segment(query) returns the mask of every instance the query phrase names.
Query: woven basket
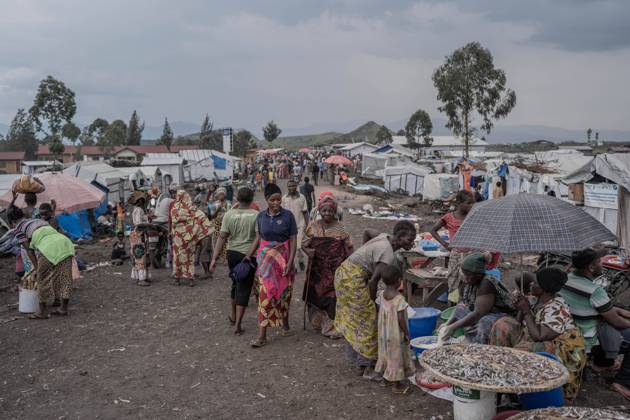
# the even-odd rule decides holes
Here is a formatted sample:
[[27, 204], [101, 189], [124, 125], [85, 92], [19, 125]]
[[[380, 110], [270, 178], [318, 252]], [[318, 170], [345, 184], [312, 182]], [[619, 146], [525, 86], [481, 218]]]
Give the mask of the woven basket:
[[[568, 372], [562, 364], [535, 353], [515, 349], [511, 348], [486, 345], [476, 345], [488, 348], [483, 353], [488, 355], [487, 363], [492, 365], [491, 355], [501, 353], [515, 356], [515, 363], [519, 361], [517, 356], [525, 354], [530, 358], [544, 364], [547, 363], [555, 366], [561, 369], [562, 373], [560, 376], [551, 380], [542, 381], [534, 385], [530, 384], [524, 384], [520, 386], [501, 386], [494, 384], [487, 384], [467, 381], [463, 378], [456, 378], [443, 374], [427, 362], [428, 357], [436, 352], [440, 352], [440, 348], [425, 350], [422, 354], [419, 360], [420, 365], [424, 368], [437, 379], [452, 384], [467, 388], [494, 392], [509, 393], [522, 393], [541, 392], [560, 387], [568, 381]], [[463, 357], [465, 357], [464, 353], [468, 345], [462, 344], [449, 345], [449, 349], [456, 349], [461, 351]]]
[[608, 410], [583, 407], [563, 407], [561, 408], [550, 408], [530, 410], [510, 417], [511, 420], [551, 420], [574, 419], [622, 420], [630, 419], [630, 415], [618, 412]]

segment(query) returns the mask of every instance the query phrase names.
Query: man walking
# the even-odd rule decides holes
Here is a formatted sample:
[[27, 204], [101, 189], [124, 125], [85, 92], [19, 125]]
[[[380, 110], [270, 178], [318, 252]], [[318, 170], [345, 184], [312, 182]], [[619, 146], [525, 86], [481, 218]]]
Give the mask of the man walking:
[[314, 186], [310, 182], [310, 178], [305, 176], [304, 180], [304, 184], [300, 188], [300, 192], [305, 198], [307, 203], [308, 213], [310, 214], [313, 207], [313, 203], [315, 202], [315, 190]]
[[299, 265], [301, 271], [305, 270], [304, 254], [301, 249], [302, 238], [305, 230], [308, 224], [308, 208], [306, 198], [298, 192], [298, 185], [296, 181], [290, 180], [287, 184], [288, 193], [283, 196], [281, 203], [282, 207], [292, 212], [298, 228], [297, 241], [298, 246], [295, 260]]

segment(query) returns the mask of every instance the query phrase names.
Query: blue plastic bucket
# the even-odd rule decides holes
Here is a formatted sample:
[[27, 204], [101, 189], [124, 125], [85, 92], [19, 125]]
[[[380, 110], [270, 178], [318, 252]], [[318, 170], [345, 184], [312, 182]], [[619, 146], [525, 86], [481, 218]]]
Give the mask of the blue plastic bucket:
[[[524, 393], [519, 396], [523, 409], [528, 410], [551, 407], [563, 407], [565, 403], [562, 387], [560, 387], [547, 391], [532, 393]], [[538, 352], [537, 354], [544, 356], [557, 361], [557, 362], [562, 363], [558, 357], [552, 354], [545, 352]]]
[[410, 336], [411, 339], [418, 337], [431, 336], [436, 326], [438, 317], [439, 317], [441, 312], [437, 309], [429, 307], [419, 307], [417, 308], [413, 308], [416, 314], [408, 319]]

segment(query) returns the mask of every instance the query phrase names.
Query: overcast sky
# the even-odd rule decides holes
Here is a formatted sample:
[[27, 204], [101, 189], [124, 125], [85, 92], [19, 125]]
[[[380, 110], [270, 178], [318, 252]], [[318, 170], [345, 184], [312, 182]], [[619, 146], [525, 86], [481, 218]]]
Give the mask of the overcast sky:
[[613, 129], [630, 129], [630, 0], [458, 0], [449, 1], [361, 0], [126, 0], [3, 0], [0, 6], [0, 122], [9, 123], [17, 108], [30, 106], [39, 80], [50, 74], [62, 80], [77, 93], [79, 122], [88, 122], [97, 117], [127, 119], [135, 108], [149, 125], [160, 125], [165, 115], [172, 121], [200, 122], [207, 111], [220, 127], [229, 125], [256, 130], [272, 118], [282, 127], [304, 127], [315, 124], [374, 119], [380, 122], [404, 120], [416, 109], [425, 108], [432, 117], [438, 117], [436, 95], [430, 75], [450, 51], [476, 40], [493, 52], [496, 65], [506, 71], [510, 87], [517, 91], [518, 105], [505, 122], [511, 124], [541, 124], [579, 129], [589, 126]]

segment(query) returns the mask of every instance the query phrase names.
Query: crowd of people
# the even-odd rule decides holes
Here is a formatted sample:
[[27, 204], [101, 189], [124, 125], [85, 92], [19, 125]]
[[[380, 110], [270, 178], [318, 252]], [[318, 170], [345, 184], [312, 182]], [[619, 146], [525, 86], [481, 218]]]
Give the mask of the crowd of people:
[[[403, 275], [397, 252], [413, 248], [418, 231], [408, 220], [396, 223], [391, 233], [365, 231], [362, 244], [354, 244], [334, 194], [328, 190], [316, 196], [314, 186], [331, 172], [339, 177], [339, 169], [326, 166], [323, 158], [293, 159], [287, 157], [248, 165], [243, 176], [252, 182], [236, 191], [214, 184], [197, 190], [193, 198], [181, 185], [171, 184], [162, 195], [136, 190], [127, 202], [131, 207], [129, 232], [122, 202], [111, 212], [117, 219], [109, 222], [116, 232], [111, 261], [121, 263], [129, 257], [131, 264], [130, 276], [140, 286], [151, 286], [152, 276], [147, 229], [160, 226], [167, 242], [166, 257], [174, 284], [194, 286], [200, 266], [206, 279], [213, 276], [218, 264], [227, 264], [231, 284], [228, 317], [236, 335], [244, 334], [243, 320], [253, 294], [257, 303], [258, 332], [249, 344], [256, 349], [269, 343], [268, 328], [281, 328], [281, 336], [293, 335], [289, 316], [296, 274], [305, 271], [305, 285], [301, 295], [311, 327], [329, 339], [345, 339], [347, 357], [365, 378], [392, 384], [394, 392], [407, 393], [406, 380], [415, 370], [409, 351], [410, 339], [407, 316], [408, 303], [400, 292]], [[442, 217], [431, 230], [434, 238], [450, 253], [448, 272], [448, 300], [455, 306], [452, 315], [439, 331], [444, 340], [462, 334], [468, 342], [512, 347], [536, 352], [545, 351], [558, 356], [569, 372], [569, 382], [564, 388], [567, 399], [576, 398], [589, 352], [593, 355], [593, 371], [617, 371], [612, 388], [630, 398], [630, 357], [619, 363], [616, 356], [627, 353], [630, 340], [630, 312], [614, 306], [604, 290], [592, 281], [601, 274], [600, 254], [590, 248], [573, 254], [571, 273], [552, 266], [522, 276], [518, 291], [510, 291], [497, 269], [502, 257], [497, 253], [452, 249], [449, 243], [477, 201], [474, 191], [460, 191], [455, 197], [455, 209]], [[59, 306], [54, 315], [67, 315], [76, 258], [73, 243], [51, 223], [55, 202], [36, 206], [36, 198], [28, 197], [26, 209], [9, 208], [8, 219], [18, 238], [17, 271], [38, 277], [39, 310], [31, 318], [46, 319], [48, 302]], [[255, 191], [262, 189], [266, 206], [262, 210], [254, 203]], [[278, 179], [286, 179], [286, 193], [281, 190]], [[440, 235], [444, 228], [449, 236]]]

